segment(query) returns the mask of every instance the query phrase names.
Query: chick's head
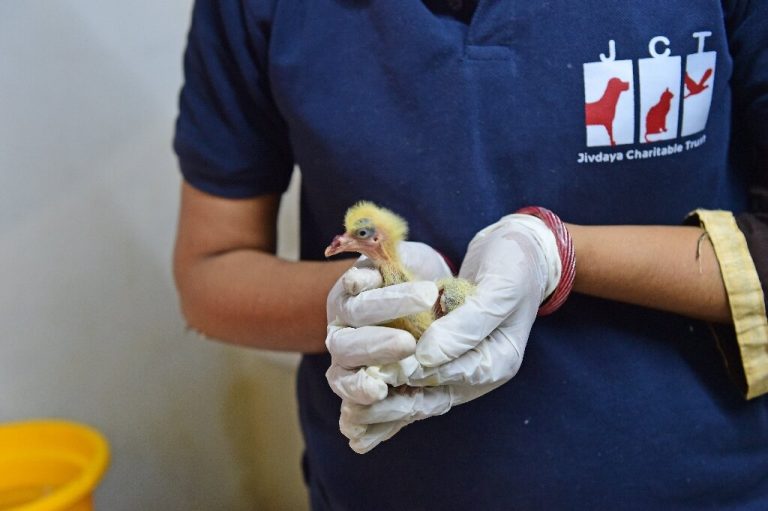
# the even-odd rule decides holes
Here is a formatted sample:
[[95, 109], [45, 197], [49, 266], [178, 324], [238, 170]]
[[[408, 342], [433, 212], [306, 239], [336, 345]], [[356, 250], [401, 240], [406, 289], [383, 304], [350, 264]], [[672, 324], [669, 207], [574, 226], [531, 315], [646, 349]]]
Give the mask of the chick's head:
[[325, 250], [325, 256], [329, 257], [343, 252], [357, 252], [366, 256], [376, 264], [391, 262], [397, 258], [397, 246], [399, 242], [406, 239], [409, 227], [404, 219], [391, 211], [367, 201], [362, 201], [349, 208], [345, 216], [344, 224], [345, 232], [336, 236], [332, 242]]

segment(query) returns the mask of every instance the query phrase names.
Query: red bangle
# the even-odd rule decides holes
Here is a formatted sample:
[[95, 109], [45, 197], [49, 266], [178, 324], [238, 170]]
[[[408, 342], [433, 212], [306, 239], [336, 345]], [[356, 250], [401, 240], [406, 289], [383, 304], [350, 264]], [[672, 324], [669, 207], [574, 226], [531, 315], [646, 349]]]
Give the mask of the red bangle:
[[539, 316], [549, 315], [559, 309], [566, 300], [572, 290], [575, 277], [575, 252], [572, 239], [562, 220], [551, 211], [542, 207], [530, 206], [520, 209], [515, 213], [532, 215], [542, 220], [554, 234], [562, 268], [560, 280], [554, 291], [545, 300], [541, 305], [538, 312]]

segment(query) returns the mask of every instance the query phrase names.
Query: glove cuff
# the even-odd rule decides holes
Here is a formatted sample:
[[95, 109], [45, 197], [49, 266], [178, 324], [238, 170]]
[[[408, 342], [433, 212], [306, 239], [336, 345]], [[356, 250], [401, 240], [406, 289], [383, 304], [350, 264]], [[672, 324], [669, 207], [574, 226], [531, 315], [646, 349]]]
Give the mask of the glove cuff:
[[554, 234], [562, 267], [561, 277], [555, 289], [540, 306], [538, 315], [543, 316], [551, 314], [561, 307], [568, 297], [573, 287], [575, 276], [575, 252], [571, 236], [561, 219], [551, 211], [542, 207], [531, 206], [520, 209], [515, 213], [532, 215], [542, 220], [545, 224]]

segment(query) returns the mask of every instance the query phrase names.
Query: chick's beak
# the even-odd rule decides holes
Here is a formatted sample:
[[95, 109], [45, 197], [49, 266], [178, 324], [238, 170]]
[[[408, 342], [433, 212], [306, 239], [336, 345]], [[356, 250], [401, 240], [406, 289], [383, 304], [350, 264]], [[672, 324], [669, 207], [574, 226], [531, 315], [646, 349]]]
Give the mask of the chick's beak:
[[356, 251], [358, 241], [353, 238], [345, 233], [345, 234], [335, 236], [331, 244], [325, 249], [324, 253], [325, 257], [329, 257], [344, 252]]

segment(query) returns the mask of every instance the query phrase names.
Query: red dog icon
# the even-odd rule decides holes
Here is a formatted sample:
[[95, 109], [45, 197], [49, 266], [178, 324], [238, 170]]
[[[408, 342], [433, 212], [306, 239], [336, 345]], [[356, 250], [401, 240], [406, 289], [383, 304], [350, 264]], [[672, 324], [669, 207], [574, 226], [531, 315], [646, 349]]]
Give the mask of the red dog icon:
[[616, 112], [616, 107], [620, 94], [629, 89], [629, 83], [613, 76], [608, 82], [605, 90], [601, 98], [594, 102], [585, 104], [586, 122], [586, 126], [595, 125], [600, 125], [605, 127], [609, 136], [611, 146], [616, 146], [613, 136], [613, 124]]

